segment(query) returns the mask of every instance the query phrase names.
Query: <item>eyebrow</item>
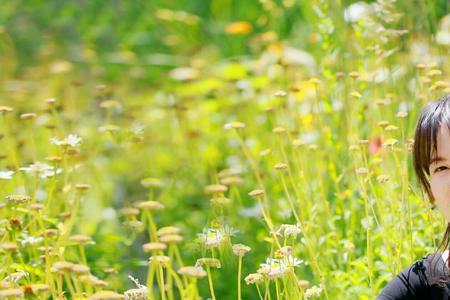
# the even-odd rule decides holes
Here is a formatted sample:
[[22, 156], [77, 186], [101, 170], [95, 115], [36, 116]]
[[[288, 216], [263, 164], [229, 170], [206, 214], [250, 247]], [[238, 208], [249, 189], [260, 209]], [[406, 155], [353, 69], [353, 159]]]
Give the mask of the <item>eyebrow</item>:
[[430, 160], [429, 165], [432, 165], [430, 164], [441, 162], [446, 160], [445, 158], [438, 156], [439, 157], [435, 157]]

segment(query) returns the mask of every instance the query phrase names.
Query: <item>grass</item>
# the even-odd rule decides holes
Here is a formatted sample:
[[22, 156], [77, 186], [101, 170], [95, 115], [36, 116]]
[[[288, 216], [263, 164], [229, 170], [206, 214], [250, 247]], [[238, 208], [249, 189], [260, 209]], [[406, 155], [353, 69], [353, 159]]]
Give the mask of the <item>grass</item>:
[[[350, 23], [342, 18], [347, 3], [319, 1], [308, 4], [265, 2], [248, 8], [253, 19], [228, 23], [226, 15], [235, 14], [227, 1], [214, 4], [210, 12], [216, 15], [223, 11], [223, 20], [215, 24], [206, 12], [183, 14], [183, 7], [157, 8], [158, 22], [171, 32], [158, 45], [160, 51], [171, 49], [174, 67], [145, 65], [144, 53], [129, 48], [117, 64], [104, 63], [106, 47], [88, 52], [82, 62], [59, 55], [63, 46], [47, 44], [47, 51], [18, 64], [16, 60], [28, 54], [21, 43], [38, 37], [12, 35], [14, 22], [26, 11], [10, 4], [1, 17], [8, 20], [0, 32], [1, 62], [10, 60], [8, 72], [0, 77], [0, 251], [0, 298], [79, 299], [195, 299], [199, 297], [215, 299], [372, 299], [399, 271], [435, 249], [446, 224], [439, 213], [431, 212], [413, 174], [411, 156], [414, 129], [421, 106], [450, 92], [445, 46], [435, 43], [432, 30], [446, 10], [439, 7], [429, 13], [430, 24], [423, 28], [414, 22], [414, 15], [399, 15], [410, 2], [380, 1], [370, 4], [382, 12]], [[257, 15], [269, 11], [287, 17], [284, 21]], [[36, 18], [37, 29], [49, 22], [59, 28], [58, 18], [52, 21]], [[187, 49], [201, 42], [204, 50], [192, 55]], [[190, 37], [180, 35], [190, 21]], [[216, 42], [224, 46], [223, 53], [214, 52]], [[82, 16], [77, 24], [88, 31]], [[36, 12], [36, 16], [50, 12], [50, 8]], [[79, 39], [63, 42], [79, 46]], [[421, 1], [425, 11], [434, 6]], [[187, 43], [177, 50], [177, 39]], [[295, 8], [304, 12], [296, 19]], [[130, 11], [139, 11], [130, 3]], [[58, 42], [58, 35], [48, 38]]]

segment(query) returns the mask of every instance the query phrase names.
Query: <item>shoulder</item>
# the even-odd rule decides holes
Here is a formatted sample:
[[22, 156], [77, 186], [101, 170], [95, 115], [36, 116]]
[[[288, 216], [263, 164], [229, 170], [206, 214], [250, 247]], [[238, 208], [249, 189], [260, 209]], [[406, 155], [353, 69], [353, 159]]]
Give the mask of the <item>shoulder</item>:
[[421, 257], [423, 258], [417, 260], [397, 274], [383, 289], [376, 299], [381, 300], [420, 299], [439, 299], [434, 297], [434, 294], [444, 292], [445, 287], [440, 287], [439, 284], [440, 280], [446, 272], [442, 256], [442, 253], [437, 252]]

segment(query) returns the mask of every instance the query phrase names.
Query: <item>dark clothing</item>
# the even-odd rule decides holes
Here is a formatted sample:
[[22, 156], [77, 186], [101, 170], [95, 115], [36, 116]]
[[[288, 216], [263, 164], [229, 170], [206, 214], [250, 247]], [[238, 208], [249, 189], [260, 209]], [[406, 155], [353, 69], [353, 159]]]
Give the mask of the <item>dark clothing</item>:
[[[376, 300], [410, 300], [414, 299], [439, 300], [450, 300], [450, 271], [445, 265], [440, 253], [435, 253], [433, 254], [429, 254], [416, 261], [411, 265], [403, 270], [393, 278], [391, 282], [388, 283], [377, 297]], [[448, 283], [445, 282], [446, 279]]]

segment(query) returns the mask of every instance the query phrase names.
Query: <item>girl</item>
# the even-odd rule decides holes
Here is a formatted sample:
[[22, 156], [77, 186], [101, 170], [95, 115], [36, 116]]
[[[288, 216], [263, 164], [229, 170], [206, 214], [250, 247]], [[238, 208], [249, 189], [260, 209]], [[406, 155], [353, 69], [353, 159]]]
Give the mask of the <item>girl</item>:
[[421, 187], [426, 193], [433, 209], [437, 207], [444, 217], [448, 224], [443, 238], [436, 253], [429, 254], [403, 270], [385, 287], [376, 299], [381, 300], [419, 299], [442, 300], [450, 300], [450, 266], [449, 261], [450, 221], [450, 95], [426, 105], [423, 109], [415, 131], [413, 154], [414, 169]]

